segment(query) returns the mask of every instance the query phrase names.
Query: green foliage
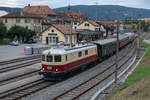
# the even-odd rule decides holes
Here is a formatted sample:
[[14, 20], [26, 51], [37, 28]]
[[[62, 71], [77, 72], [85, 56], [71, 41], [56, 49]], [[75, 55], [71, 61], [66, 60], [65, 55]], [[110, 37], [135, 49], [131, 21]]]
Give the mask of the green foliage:
[[9, 40], [0, 40], [0, 45], [7, 45], [11, 42]]
[[126, 88], [132, 84], [136, 82], [149, 75], [150, 75], [150, 65], [148, 64], [145, 65], [144, 61], [148, 59], [149, 58], [146, 58], [150, 56], [150, 45], [146, 43], [143, 43], [142, 46], [146, 46], [147, 48], [146, 52], [142, 60], [131, 76], [129, 76], [129, 77], [125, 83], [120, 87], [120, 90], [122, 90]]
[[22, 27], [17, 25], [15, 25], [13, 26], [8, 30], [7, 35], [10, 39], [15, 40], [13, 39], [17, 38], [17, 40], [21, 41], [22, 40], [24, 42], [28, 40], [34, 36], [35, 35], [37, 34], [33, 31], [27, 28]]
[[0, 39], [2, 39], [6, 36], [7, 28], [2, 24], [0, 24]]

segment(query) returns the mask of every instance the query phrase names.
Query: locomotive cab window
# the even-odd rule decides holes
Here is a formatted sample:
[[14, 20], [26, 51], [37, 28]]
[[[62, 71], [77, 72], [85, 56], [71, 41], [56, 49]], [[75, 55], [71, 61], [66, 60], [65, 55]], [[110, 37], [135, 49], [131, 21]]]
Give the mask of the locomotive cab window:
[[53, 61], [53, 57], [49, 55], [47, 57], [47, 62], [52, 62]]
[[42, 61], [45, 61], [45, 55], [42, 55]]
[[61, 62], [61, 55], [58, 55], [54, 57], [56, 63], [57, 62]]
[[88, 50], [86, 50], [85, 53], [85, 55], [88, 55]]
[[78, 55], [78, 57], [81, 57], [82, 56], [82, 52], [79, 52]]

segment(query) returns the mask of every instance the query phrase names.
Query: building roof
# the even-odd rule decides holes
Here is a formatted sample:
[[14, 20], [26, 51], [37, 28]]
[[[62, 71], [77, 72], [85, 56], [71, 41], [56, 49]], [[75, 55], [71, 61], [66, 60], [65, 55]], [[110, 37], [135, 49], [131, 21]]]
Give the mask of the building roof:
[[103, 34], [103, 32], [101, 31], [95, 31], [84, 29], [78, 29], [75, 31], [79, 34], [84, 35], [90, 35]]
[[[77, 34], [77, 32], [73, 30], [73, 28], [71, 26], [63, 24], [51, 24], [51, 26], [47, 28], [50, 28], [52, 25], [54, 27], [59, 31], [66, 35]], [[46, 28], [46, 30], [47, 30], [47, 29]]]
[[96, 21], [92, 20], [89, 20], [88, 22], [95, 26], [99, 26], [99, 25]]
[[1, 17], [4, 18], [42, 18], [42, 17], [38, 15], [25, 12], [21, 11], [19, 12], [15, 12], [9, 13], [6, 15]]
[[52, 9], [47, 6], [40, 6], [42, 5], [38, 6], [33, 6], [27, 5], [29, 6], [25, 6], [22, 10], [22, 11], [30, 13], [37, 14], [44, 18], [48, 16], [49, 15], [56, 15], [56, 13], [51, 10]]
[[[86, 20], [86, 21], [95, 26], [98, 27], [100, 26], [96, 21], [92, 20]], [[80, 25], [85, 22], [85, 21], [79, 24]]]
[[[98, 22], [106, 24], [117, 24], [117, 21], [98, 21]], [[120, 21], [121, 25], [123, 22], [124, 21]]]

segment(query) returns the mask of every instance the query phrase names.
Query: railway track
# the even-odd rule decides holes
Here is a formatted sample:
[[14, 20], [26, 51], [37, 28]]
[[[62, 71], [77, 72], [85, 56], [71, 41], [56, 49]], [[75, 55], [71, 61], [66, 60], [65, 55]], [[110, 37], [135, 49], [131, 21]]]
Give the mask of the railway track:
[[51, 82], [46, 82], [43, 80], [39, 80], [35, 82], [33, 82], [31, 83], [21, 87], [8, 92], [3, 94], [0, 94], [0, 99], [5, 100], [18, 100], [29, 95], [41, 90], [45, 88], [53, 85], [57, 83]]
[[[53, 100], [76, 100], [81, 96], [89, 91], [93, 88], [97, 86], [99, 84], [105, 81], [106, 80], [115, 73], [115, 69], [113, 70], [112, 70], [115, 65], [115, 63], [111, 65], [106, 69], [102, 72], [99, 73], [83, 83], [82, 83], [75, 87], [66, 91], [63, 93], [53, 98]], [[129, 61], [133, 56], [132, 53], [130, 57], [128, 57], [128, 59], [123, 62], [118, 69], [121, 69], [123, 65]], [[118, 60], [120, 61], [126, 56], [124, 56], [120, 59]], [[109, 73], [108, 75], [105, 73]]]
[[18, 64], [10, 66], [4, 67], [5, 68], [0, 68], [0, 73], [2, 73], [13, 70], [20, 68], [29, 66], [35, 64], [40, 63], [41, 62], [41, 58], [40, 58], [38, 59], [37, 59], [23, 63]]
[[24, 61], [26, 60], [30, 60], [40, 58], [42, 56], [40, 55], [35, 55], [37, 56], [24, 57], [10, 60], [5, 61], [1, 61], [0, 64], [0, 66], [4, 65], [11, 64]]
[[33, 71], [19, 75], [11, 78], [3, 79], [5, 80], [0, 80], [0, 86], [8, 84], [12, 82], [18, 81], [22, 79], [23, 79], [34, 76], [35, 75], [37, 75], [40, 70], [36, 70], [34, 71]]
[[[38, 81], [30, 83], [24, 86], [22, 86], [16, 89], [11, 90], [5, 93], [0, 94], [0, 99], [5, 100], [18, 100], [22, 98], [32, 94], [46, 88], [51, 86], [57, 83], [51, 82], [46, 82], [43, 80], [38, 80]], [[122, 57], [121, 56], [120, 60], [126, 56], [126, 55]], [[87, 80], [86, 82], [88, 82]]]

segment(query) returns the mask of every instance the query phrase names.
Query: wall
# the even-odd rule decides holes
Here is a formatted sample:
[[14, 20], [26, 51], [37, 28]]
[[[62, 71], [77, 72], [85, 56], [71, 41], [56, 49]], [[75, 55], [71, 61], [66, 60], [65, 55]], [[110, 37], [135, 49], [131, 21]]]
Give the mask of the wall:
[[[78, 29], [86, 29], [95, 31], [95, 28], [99, 28], [100, 27], [96, 27], [87, 21], [84, 22], [78, 26]], [[90, 25], [89, 26], [85, 26], [86, 23]]]
[[[25, 18], [7, 18], [7, 23], [5, 22], [5, 18], [3, 18], [3, 22], [7, 28], [8, 29], [10, 29], [12, 26], [17, 25], [24, 27], [28, 27], [28, 29], [30, 29], [34, 31], [38, 32], [41, 32], [41, 23], [36, 23], [38, 22], [35, 23], [33, 18], [26, 18], [31, 20], [31, 22], [30, 23], [26, 23], [24, 22]], [[16, 23], [16, 19], [20, 19], [20, 23]], [[40, 30], [38, 31], [38, 28], [40, 28]]]

